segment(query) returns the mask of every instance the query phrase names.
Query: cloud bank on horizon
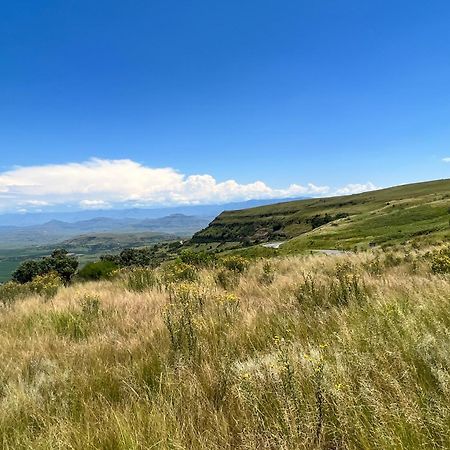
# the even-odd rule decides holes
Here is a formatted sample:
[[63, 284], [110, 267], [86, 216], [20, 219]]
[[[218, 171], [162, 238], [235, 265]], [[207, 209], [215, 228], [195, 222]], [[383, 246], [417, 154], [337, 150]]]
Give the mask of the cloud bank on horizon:
[[77, 209], [97, 209], [131, 207], [142, 207], [221, 203], [243, 200], [351, 194], [376, 189], [375, 185], [370, 182], [363, 184], [351, 184], [335, 189], [310, 183], [305, 185], [293, 184], [285, 188], [274, 188], [261, 181], [245, 184], [241, 184], [232, 179], [219, 182], [210, 174], [192, 175], [183, 174], [172, 168], [152, 168], [129, 159], [113, 160], [93, 158], [80, 163], [55, 164], [24, 167], [18, 167], [0, 173], [0, 211], [35, 211], [61, 207]]

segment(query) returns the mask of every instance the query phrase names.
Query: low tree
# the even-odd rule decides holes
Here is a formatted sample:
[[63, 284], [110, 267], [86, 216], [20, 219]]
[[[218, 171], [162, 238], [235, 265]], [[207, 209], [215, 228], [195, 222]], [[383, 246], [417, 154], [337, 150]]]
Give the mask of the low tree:
[[12, 275], [12, 279], [18, 283], [23, 284], [29, 282], [38, 275], [42, 275], [42, 265], [40, 261], [36, 260], [27, 260], [22, 262]]
[[70, 254], [64, 249], [57, 249], [53, 251], [50, 257], [43, 258], [44, 263], [47, 267], [46, 266], [45, 274], [53, 271], [57, 273], [61, 278], [65, 284], [68, 284], [77, 271], [78, 265], [78, 261], [76, 257]]
[[65, 284], [68, 284], [76, 272], [78, 265], [78, 261], [76, 257], [70, 254], [64, 249], [55, 249], [50, 256], [42, 258], [38, 260], [27, 260], [20, 264], [16, 270], [12, 275], [13, 280], [19, 283], [26, 283], [32, 281], [36, 276], [48, 274], [55, 271]]
[[154, 250], [148, 247], [143, 248], [130, 248], [122, 250], [119, 255], [113, 255], [109, 254], [105, 255], [102, 255], [100, 259], [103, 261], [109, 261], [114, 263], [121, 267], [143, 267], [150, 266], [154, 265]]

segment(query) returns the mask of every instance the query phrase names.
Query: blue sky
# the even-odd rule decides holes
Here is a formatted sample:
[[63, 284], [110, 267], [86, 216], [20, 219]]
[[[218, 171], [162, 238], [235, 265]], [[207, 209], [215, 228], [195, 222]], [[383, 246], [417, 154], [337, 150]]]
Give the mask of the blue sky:
[[[66, 201], [80, 206], [198, 202], [265, 196], [311, 194], [324, 195], [450, 176], [450, 127], [450, 3], [446, 1], [347, 0], [243, 1], [174, 1], [18, 0], [1, 4], [0, 27], [0, 209], [45, 207]], [[152, 186], [153, 176], [168, 167], [168, 177]], [[73, 188], [61, 193], [66, 175], [73, 179]], [[123, 195], [110, 187], [114, 180], [125, 186]], [[97, 169], [101, 187], [85, 189], [94, 182]], [[172, 183], [179, 187], [169, 193]]]

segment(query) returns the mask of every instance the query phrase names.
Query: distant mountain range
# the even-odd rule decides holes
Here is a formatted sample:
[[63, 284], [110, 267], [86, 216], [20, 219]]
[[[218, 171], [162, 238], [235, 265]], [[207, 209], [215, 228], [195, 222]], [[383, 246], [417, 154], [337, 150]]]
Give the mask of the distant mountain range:
[[104, 210], [59, 211], [53, 212], [18, 213], [0, 214], [0, 227], [13, 226], [22, 226], [40, 225], [55, 221], [60, 221], [68, 223], [73, 223], [101, 219], [101, 221], [108, 219], [124, 220], [125, 219], [154, 219], [174, 216], [172, 215], [198, 216], [212, 219], [224, 211], [237, 210], [294, 200], [295, 199], [273, 199], [251, 200], [247, 201], [222, 204], [181, 206], [161, 208], [143, 209], [139, 208], [118, 210], [114, 209]]
[[102, 210], [91, 210], [71, 212], [49, 212], [0, 215], [0, 249], [18, 248], [57, 244], [63, 241], [81, 236], [108, 233], [117, 234], [158, 233], [158, 240], [164, 240], [164, 235], [168, 235], [166, 241], [178, 237], [189, 237], [207, 226], [218, 215], [223, 211], [238, 210], [271, 204], [275, 202], [286, 201], [286, 199], [268, 199], [213, 205], [186, 206], [152, 209]]

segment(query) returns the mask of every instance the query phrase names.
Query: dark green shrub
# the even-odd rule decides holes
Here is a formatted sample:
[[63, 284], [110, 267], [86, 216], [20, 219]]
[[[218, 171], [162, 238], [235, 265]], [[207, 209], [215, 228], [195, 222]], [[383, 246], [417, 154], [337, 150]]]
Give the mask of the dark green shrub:
[[117, 263], [122, 267], [126, 267], [137, 266], [142, 267], [149, 266], [153, 264], [154, 257], [154, 253], [152, 249], [147, 247], [143, 248], [131, 248], [123, 250], [119, 255]]
[[[174, 242], [169, 242], [168, 246], [169, 250], [173, 251], [183, 246], [182, 242], [180, 241], [172, 241]], [[153, 248], [156, 249], [156, 246]]]
[[54, 250], [50, 257], [43, 258], [43, 263], [46, 268], [45, 273], [55, 272], [58, 274], [65, 284], [69, 283], [75, 274], [78, 267], [78, 261], [76, 257], [69, 254], [66, 250], [62, 249]]
[[40, 261], [36, 260], [27, 260], [22, 262], [12, 275], [13, 281], [23, 284], [29, 282], [38, 275], [43, 274], [43, 268]]
[[79, 271], [77, 275], [79, 279], [86, 281], [94, 281], [107, 279], [111, 279], [114, 273], [118, 268], [118, 266], [115, 262], [107, 260], [100, 260], [100, 261], [88, 263]]

